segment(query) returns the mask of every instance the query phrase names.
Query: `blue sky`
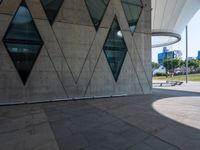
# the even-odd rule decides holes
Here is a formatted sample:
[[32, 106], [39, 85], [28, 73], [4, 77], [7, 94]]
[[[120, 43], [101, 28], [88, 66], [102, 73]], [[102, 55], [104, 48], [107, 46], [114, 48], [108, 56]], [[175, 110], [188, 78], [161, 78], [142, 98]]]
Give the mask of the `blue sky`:
[[[188, 44], [189, 53], [189, 57], [197, 57], [198, 50], [200, 50], [200, 9], [190, 21], [188, 25], [188, 38], [189, 46]], [[181, 36], [182, 36], [182, 40], [178, 43], [167, 47], [171, 50], [181, 50], [183, 54], [183, 58], [184, 60], [186, 56], [185, 49], [186, 46], [185, 41], [185, 30], [184, 30]], [[152, 49], [152, 60], [153, 62], [157, 62], [157, 57], [158, 53], [162, 52], [162, 48], [163, 47], [159, 48]]]

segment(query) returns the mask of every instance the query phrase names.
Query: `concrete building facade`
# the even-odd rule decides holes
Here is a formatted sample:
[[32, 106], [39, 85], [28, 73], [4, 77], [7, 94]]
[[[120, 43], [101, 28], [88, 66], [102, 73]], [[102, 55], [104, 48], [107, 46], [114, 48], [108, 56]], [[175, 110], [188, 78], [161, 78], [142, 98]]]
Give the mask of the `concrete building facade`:
[[[122, 0], [110, 0], [97, 30], [96, 30], [91, 18], [91, 15], [84, 0], [64, 0], [52, 24], [48, 20], [47, 16], [40, 0], [24, 0], [32, 16], [34, 24], [37, 29], [42, 41], [42, 47], [36, 58], [29, 75], [24, 84], [21, 79], [16, 67], [13, 62], [12, 54], [9, 53], [5, 43], [10, 40], [5, 36], [9, 30], [10, 25], [18, 10], [22, 0], [4, 0], [0, 6], [0, 83], [0, 104], [6, 104], [25, 103], [49, 101], [77, 99], [87, 98], [142, 94], [147, 94], [151, 93], [152, 78], [151, 67], [151, 0], [142, 0], [143, 8], [134, 33], [131, 33], [130, 27], [122, 5]], [[104, 48], [106, 41], [111, 29], [114, 18], [118, 23], [127, 49], [117, 80], [114, 78], [111, 67], [108, 62]]]

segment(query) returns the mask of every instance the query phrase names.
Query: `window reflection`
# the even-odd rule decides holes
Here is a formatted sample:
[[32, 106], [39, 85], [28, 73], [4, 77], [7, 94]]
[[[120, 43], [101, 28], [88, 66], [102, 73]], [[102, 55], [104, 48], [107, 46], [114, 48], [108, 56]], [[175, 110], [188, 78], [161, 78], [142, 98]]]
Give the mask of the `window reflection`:
[[24, 84], [25, 84], [34, 64], [37, 57], [43, 44], [43, 42], [34, 23], [31, 15], [24, 1], [23, 0], [13, 19], [11, 22], [9, 27], [4, 37], [3, 41], [7, 49], [9, 54], [12, 59], [15, 66]]
[[117, 82], [117, 80], [119, 75], [127, 52], [127, 48], [119, 25], [117, 19], [115, 18], [112, 24], [111, 28], [109, 32], [105, 43], [103, 48], [108, 62], [112, 71], [114, 77]]
[[32, 17], [28, 9], [23, 2], [22, 4], [19, 8], [10, 26], [10, 30], [7, 34], [5, 38], [8, 39], [22, 40], [39, 41], [37, 42], [41, 41], [41, 39], [35, 27], [33, 22]]
[[142, 7], [143, 7], [141, 0], [121, 0], [124, 11], [129, 25], [130, 29], [132, 33], [135, 32], [136, 26], [139, 19], [140, 15], [142, 11]]
[[41, 0], [42, 5], [45, 11], [47, 17], [51, 25], [52, 25], [57, 15], [59, 10], [63, 3], [63, 0]]
[[100, 24], [102, 19], [107, 7], [110, 0], [85, 0], [85, 2], [87, 6], [92, 19], [94, 25], [96, 29], [97, 30]]
[[8, 49], [11, 56], [11, 57], [15, 63], [14, 63], [19, 73], [22, 78], [23, 82], [25, 82], [26, 81], [31, 70], [38, 53], [37, 52], [39, 48], [40, 50], [41, 45], [34, 45], [28, 44], [30, 45], [22, 44], [17, 44], [7, 43], [6, 45]]

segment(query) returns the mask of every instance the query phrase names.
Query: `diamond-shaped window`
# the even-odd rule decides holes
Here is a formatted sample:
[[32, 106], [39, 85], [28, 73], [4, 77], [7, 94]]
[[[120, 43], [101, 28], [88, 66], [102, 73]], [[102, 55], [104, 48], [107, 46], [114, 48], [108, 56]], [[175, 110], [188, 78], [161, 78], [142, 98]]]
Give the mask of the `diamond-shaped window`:
[[117, 81], [123, 64], [124, 60], [126, 56], [127, 50], [128, 50], [125, 42], [124, 39], [123, 35], [118, 22], [117, 18], [115, 17], [114, 19], [111, 27], [104, 45], [103, 48], [105, 54], [110, 67], [112, 72], [115, 79], [115, 81]]
[[142, 4], [141, 0], [121, 0], [122, 6], [124, 10], [126, 17], [128, 21], [129, 26], [132, 33], [132, 34], [134, 33], [139, 19], [143, 8], [143, 4]]
[[32, 69], [39, 53], [43, 44], [43, 42], [36, 27], [30, 12], [25, 2], [23, 0], [12, 20], [6, 33], [3, 39], [3, 41], [12, 60], [24, 84], [25, 84]]
[[85, 0], [86, 5], [88, 9], [92, 20], [96, 30], [98, 30], [99, 27], [104, 15], [110, 0]]
[[51, 25], [52, 25], [62, 5], [64, 0], [41, 0], [41, 3], [45, 11], [47, 17]]

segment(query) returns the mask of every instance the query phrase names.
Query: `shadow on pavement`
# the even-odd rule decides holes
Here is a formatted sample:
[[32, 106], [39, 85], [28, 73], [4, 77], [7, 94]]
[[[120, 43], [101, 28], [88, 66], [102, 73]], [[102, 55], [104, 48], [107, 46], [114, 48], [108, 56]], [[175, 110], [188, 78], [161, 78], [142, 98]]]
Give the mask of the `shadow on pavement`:
[[[147, 95], [123, 97], [107, 98], [95, 100], [69, 101], [24, 105], [8, 106], [0, 107], [0, 145], [1, 149], [12, 150], [82, 150], [181, 150], [199, 150], [200, 146], [200, 124], [200, 120], [198, 116], [200, 115], [200, 93], [176, 91], [160, 89], [153, 89], [153, 94]], [[194, 124], [195, 128], [190, 126]]]

